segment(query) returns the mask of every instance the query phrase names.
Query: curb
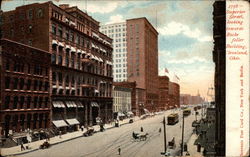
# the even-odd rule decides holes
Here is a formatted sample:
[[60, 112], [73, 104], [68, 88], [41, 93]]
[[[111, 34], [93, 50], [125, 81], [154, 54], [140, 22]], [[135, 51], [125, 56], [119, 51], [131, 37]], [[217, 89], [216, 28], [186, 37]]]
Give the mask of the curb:
[[[15, 153], [6, 155], [3, 155], [3, 157], [14, 156], [22, 155], [25, 154], [39, 150], [41, 149], [39, 148], [33, 148], [35, 149], [31, 149], [28, 151]], [[50, 144], [50, 146], [56, 145], [62, 143], [70, 141], [81, 137], [85, 137], [83, 135], [79, 135], [81, 136], [78, 136], [65, 140], [53, 143]], [[113, 126], [108, 128], [104, 129], [106, 130], [110, 130], [109, 129], [115, 128], [117, 127]], [[123, 125], [130, 124], [128, 123], [123, 123], [125, 124], [121, 124], [120, 127]], [[100, 132], [102, 131], [99, 130], [97, 131], [95, 131], [95, 133]]]

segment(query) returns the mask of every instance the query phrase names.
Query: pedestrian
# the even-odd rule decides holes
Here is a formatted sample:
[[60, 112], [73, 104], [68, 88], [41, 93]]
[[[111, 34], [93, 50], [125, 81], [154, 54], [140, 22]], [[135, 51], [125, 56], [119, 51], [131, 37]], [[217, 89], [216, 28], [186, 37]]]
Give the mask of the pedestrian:
[[82, 124], [81, 129], [82, 132], [84, 130], [84, 126]]
[[121, 155], [121, 148], [119, 146], [118, 150], [118, 154]]
[[159, 133], [161, 133], [161, 128], [159, 128]]
[[22, 142], [21, 144], [21, 151], [25, 150], [25, 148]]
[[61, 138], [62, 133], [63, 132], [59, 131], [59, 138]]
[[141, 127], [141, 132], [143, 132], [143, 127]]

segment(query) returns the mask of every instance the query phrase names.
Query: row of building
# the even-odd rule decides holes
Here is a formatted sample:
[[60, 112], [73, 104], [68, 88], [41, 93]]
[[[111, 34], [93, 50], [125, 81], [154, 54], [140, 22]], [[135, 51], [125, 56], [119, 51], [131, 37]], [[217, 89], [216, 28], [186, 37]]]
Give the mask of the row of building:
[[76, 7], [71, 7], [66, 4], [58, 6], [51, 2], [37, 3], [21, 6], [11, 11], [1, 13], [0, 73], [1, 83], [0, 88], [1, 92], [0, 99], [0, 132], [4, 138], [20, 139], [19, 143], [25, 140], [28, 132], [35, 136], [43, 132], [54, 135], [60, 132], [65, 133], [71, 131], [78, 130], [80, 126], [93, 126], [100, 122], [107, 123], [113, 121], [116, 115], [140, 115], [146, 113], [178, 107], [180, 87], [177, 83], [170, 82], [168, 76], [158, 76], [158, 33], [146, 18], [129, 19], [124, 23], [103, 26], [100, 30], [100, 25], [98, 21]]
[[199, 93], [195, 96], [188, 94], [180, 94], [180, 105], [197, 104], [201, 104], [205, 101], [204, 98], [201, 97]]

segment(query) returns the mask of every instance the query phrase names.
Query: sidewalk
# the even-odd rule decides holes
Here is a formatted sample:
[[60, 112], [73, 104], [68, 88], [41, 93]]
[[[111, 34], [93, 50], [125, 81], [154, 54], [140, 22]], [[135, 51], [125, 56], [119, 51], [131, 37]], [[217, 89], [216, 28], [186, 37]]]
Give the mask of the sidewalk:
[[197, 152], [197, 147], [198, 146], [194, 145], [195, 140], [199, 137], [195, 134], [192, 134], [187, 144], [188, 148], [188, 151], [191, 157], [203, 157], [202, 152], [203, 152], [203, 148], [201, 148], [201, 152]]
[[[29, 149], [24, 149], [26, 150], [21, 151], [21, 145], [9, 148], [2, 148], [1, 151], [1, 155], [4, 156], [9, 156], [25, 154], [30, 152], [38, 150], [41, 144], [46, 141], [45, 138], [44, 140], [36, 141], [31, 143], [25, 144], [24, 143], [24, 147], [28, 146]], [[59, 136], [57, 136], [50, 138], [49, 142], [51, 146], [54, 145], [64, 142], [72, 140], [78, 138], [83, 137], [83, 133], [87, 131], [86, 130], [85, 128], [84, 131], [77, 131], [61, 135], [61, 139]], [[109, 124], [105, 124], [104, 128], [107, 130], [115, 127], [113, 122]], [[127, 119], [122, 120], [124, 121], [119, 121], [120, 126], [124, 125], [129, 123], [129, 118]], [[100, 126], [98, 125], [96, 125], [92, 127], [94, 128], [95, 132], [99, 132], [100, 130]], [[134, 117], [135, 122], [136, 121], [140, 119], [139, 117]]]

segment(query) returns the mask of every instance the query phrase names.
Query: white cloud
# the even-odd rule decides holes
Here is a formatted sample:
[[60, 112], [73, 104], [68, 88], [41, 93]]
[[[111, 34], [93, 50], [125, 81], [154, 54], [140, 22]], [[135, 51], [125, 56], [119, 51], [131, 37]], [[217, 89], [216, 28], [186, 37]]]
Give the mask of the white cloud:
[[97, 4], [97, 2], [88, 4], [87, 7], [87, 11], [91, 13], [109, 13], [114, 11], [118, 6], [118, 2], [106, 2], [104, 3], [100, 1], [99, 0]]
[[110, 16], [109, 20], [106, 24], [116, 23], [123, 22], [125, 21], [122, 15], [118, 14], [116, 15]]
[[199, 56], [195, 56], [191, 58], [179, 59], [174, 59], [167, 61], [169, 64], [190, 64], [198, 62], [207, 63], [208, 62], [205, 58], [197, 57]]
[[161, 35], [171, 36], [174, 35], [182, 34], [190, 38], [193, 38], [198, 40], [202, 42], [207, 41], [212, 41], [212, 37], [208, 36], [202, 36], [202, 32], [197, 28], [193, 29], [192, 30], [189, 26], [178, 22], [173, 21], [162, 27], [158, 29]]

